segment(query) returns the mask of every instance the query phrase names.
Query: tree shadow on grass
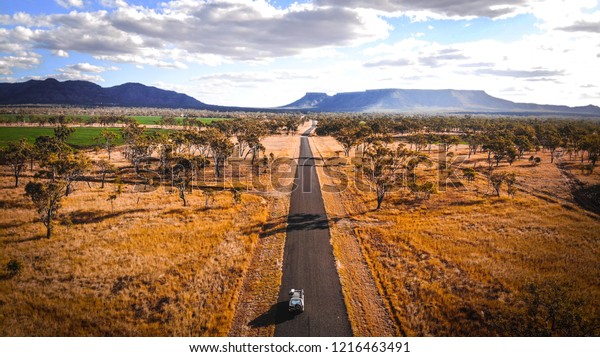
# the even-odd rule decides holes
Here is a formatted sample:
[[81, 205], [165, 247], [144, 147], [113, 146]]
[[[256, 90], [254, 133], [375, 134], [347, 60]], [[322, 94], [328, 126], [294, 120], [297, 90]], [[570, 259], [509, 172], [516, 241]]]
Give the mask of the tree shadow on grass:
[[0, 229], [4, 229], [17, 228], [24, 225], [28, 223], [29, 222], [9, 222], [5, 223], [0, 223]]
[[294, 318], [295, 314], [288, 312], [288, 301], [283, 301], [272, 305], [270, 309], [253, 320], [249, 324], [250, 328], [255, 328], [266, 327], [279, 324], [285, 322]]
[[14, 277], [17, 274], [7, 273], [0, 273], [0, 281], [3, 281], [8, 280]]
[[65, 217], [69, 219], [73, 224], [77, 224], [98, 223], [103, 221], [107, 219], [114, 218], [123, 215], [133, 213], [144, 212], [148, 209], [131, 209], [127, 210], [107, 213], [106, 211], [96, 210], [90, 210], [86, 211], [80, 210], [69, 213]]
[[483, 202], [483, 200], [477, 199], [474, 199], [470, 200], [465, 200], [449, 202], [448, 205], [449, 206], [474, 206], [481, 205]]
[[329, 229], [329, 223], [337, 223], [345, 217], [337, 217], [329, 218], [325, 215], [299, 213], [271, 218], [267, 223], [253, 225], [248, 227], [243, 230], [244, 234], [258, 234], [261, 239], [280, 233], [286, 233], [292, 231], [303, 231], [317, 229]]
[[24, 200], [0, 200], [0, 209], [26, 209], [33, 208], [33, 206], [30, 201]]
[[3, 240], [3, 243], [9, 244], [24, 243], [24, 242], [37, 241], [45, 238], [45, 235], [38, 234], [28, 238], [18, 239], [11, 239]]
[[207, 207], [203, 205], [193, 210], [198, 213], [202, 212], [217, 211], [223, 211], [227, 209], [229, 207], [219, 205], [211, 206]]

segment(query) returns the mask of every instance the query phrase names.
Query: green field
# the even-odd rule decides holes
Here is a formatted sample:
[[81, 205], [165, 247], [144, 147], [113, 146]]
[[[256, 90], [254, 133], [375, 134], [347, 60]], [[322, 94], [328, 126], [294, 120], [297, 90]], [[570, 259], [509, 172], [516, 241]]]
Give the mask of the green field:
[[[0, 123], [15, 123], [20, 122], [22, 123], [37, 122], [36, 118], [43, 118], [47, 119], [53, 117], [50, 115], [35, 115], [32, 121], [28, 115], [23, 116], [19, 121], [16, 114], [0, 114]], [[132, 118], [136, 120], [139, 124], [144, 125], [158, 125], [161, 118], [161, 116], [128, 116], [128, 118]], [[66, 118], [69, 119], [74, 118], [76, 122], [80, 123], [89, 121], [91, 117], [90, 115], [67, 115]], [[196, 120], [201, 122], [205, 124], [208, 124], [214, 121], [227, 120], [231, 120], [227, 118], [196, 118]], [[181, 125], [182, 123], [182, 118], [176, 118], [178, 124]]]
[[[7, 146], [8, 142], [17, 141], [23, 138], [32, 143], [33, 143], [38, 136], [53, 136], [54, 134], [53, 128], [49, 127], [0, 127], [0, 147], [4, 147]], [[102, 130], [107, 130], [116, 132], [118, 135], [116, 145], [122, 145], [123, 141], [120, 134], [121, 130], [120, 128], [107, 128], [85, 127], [77, 127], [72, 135], [67, 142], [69, 145], [81, 148], [94, 146], [96, 143], [94, 139], [99, 136]], [[148, 129], [147, 132], [162, 131], [166, 131], [159, 129]]]

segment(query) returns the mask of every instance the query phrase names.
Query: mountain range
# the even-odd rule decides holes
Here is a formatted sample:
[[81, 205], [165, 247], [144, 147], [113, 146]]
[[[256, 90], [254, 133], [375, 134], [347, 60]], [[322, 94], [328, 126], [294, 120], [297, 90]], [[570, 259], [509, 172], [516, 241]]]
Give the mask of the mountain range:
[[128, 83], [108, 88], [104, 88], [94, 83], [86, 81], [68, 81], [60, 82], [55, 79], [50, 78], [45, 80], [31, 80], [19, 83], [0, 83], [0, 105], [33, 104], [88, 106], [113, 106], [136, 107], [181, 108], [207, 109], [211, 107], [187, 95], [171, 91], [163, 90], [155, 87], [151, 87], [136, 83]]
[[324, 93], [308, 93], [300, 99], [287, 105], [276, 108], [249, 108], [220, 106], [203, 103], [188, 95], [135, 83], [130, 83], [104, 88], [94, 83], [85, 81], [66, 81], [62, 82], [51, 78], [44, 80], [33, 80], [17, 83], [0, 83], [0, 105], [19, 105], [36, 104], [55, 105], [145, 107], [200, 109], [219, 111], [291, 111], [314, 112], [377, 112], [418, 113], [476, 113], [530, 115], [600, 116], [600, 107], [594, 106], [571, 107], [558, 105], [543, 105], [524, 103], [518, 103], [494, 97], [481, 90], [451, 90], [380, 89], [357, 92], [348, 92], [331, 95]]
[[280, 108], [290, 110], [316, 111], [323, 112], [399, 112], [422, 113], [482, 113], [505, 114], [531, 114], [600, 116], [600, 108], [592, 105], [579, 107], [572, 107], [557, 105], [544, 105], [525, 103], [518, 103], [494, 97], [481, 90], [455, 90], [449, 89], [441, 90], [401, 89], [378, 89], [359, 92], [351, 92], [339, 93], [331, 96], [324, 93], [307, 93], [303, 98]]

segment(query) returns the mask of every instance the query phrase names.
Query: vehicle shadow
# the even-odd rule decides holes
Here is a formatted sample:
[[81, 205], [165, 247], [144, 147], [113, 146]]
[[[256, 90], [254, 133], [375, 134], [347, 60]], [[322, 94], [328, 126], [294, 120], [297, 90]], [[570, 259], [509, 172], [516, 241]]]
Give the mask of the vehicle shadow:
[[294, 318], [296, 314], [288, 312], [288, 301], [283, 301], [272, 305], [270, 309], [253, 320], [249, 324], [250, 327], [255, 328], [266, 327], [279, 324], [285, 322]]

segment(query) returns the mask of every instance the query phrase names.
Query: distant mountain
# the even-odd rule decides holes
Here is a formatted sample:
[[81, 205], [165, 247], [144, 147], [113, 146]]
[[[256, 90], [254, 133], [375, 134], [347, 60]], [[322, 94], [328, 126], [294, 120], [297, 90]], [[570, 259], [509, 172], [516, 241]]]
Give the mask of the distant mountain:
[[291, 111], [346, 112], [393, 112], [432, 113], [471, 113], [551, 115], [584, 116], [600, 116], [600, 108], [592, 105], [579, 107], [517, 103], [493, 97], [483, 91], [473, 90], [427, 90], [385, 89], [340, 93], [331, 96], [324, 93], [308, 93], [302, 98], [288, 105], [277, 108], [251, 108], [220, 106], [205, 104], [188, 95], [135, 83], [128, 83], [108, 88], [104, 88], [94, 83], [85, 81], [67, 81], [61, 82], [51, 78], [44, 80], [31, 80], [19, 83], [0, 83], [0, 105], [33, 104], [86, 106], [112, 106], [205, 109], [219, 111], [267, 111], [276, 112]]
[[113, 106], [136, 107], [182, 108], [205, 109], [212, 109], [215, 107], [201, 102], [187, 95], [171, 91], [164, 90], [135, 83], [129, 83], [107, 88], [103, 88], [96, 84], [85, 81], [68, 81], [60, 82], [52, 78], [44, 80], [31, 80], [20, 83], [0, 83], [0, 105], [29, 104], [40, 104], [86, 106]]
[[556, 105], [543, 105], [523, 103], [518, 103], [493, 97], [481, 90], [422, 90], [400, 89], [380, 89], [360, 92], [353, 92], [339, 93], [331, 96], [324, 93], [308, 93], [302, 98], [292, 103], [282, 107], [279, 109], [325, 112], [402, 112], [425, 113], [483, 113], [506, 114], [534, 114], [600, 116], [600, 107], [591, 105], [582, 107], [572, 107]]

